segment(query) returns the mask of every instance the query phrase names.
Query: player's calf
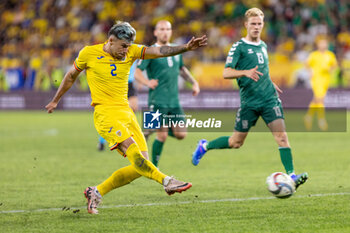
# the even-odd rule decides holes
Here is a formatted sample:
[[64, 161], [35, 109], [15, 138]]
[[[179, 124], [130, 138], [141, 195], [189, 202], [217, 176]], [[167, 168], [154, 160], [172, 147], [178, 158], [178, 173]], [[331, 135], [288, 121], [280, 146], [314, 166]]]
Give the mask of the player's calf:
[[286, 132], [279, 132], [273, 131], [272, 133], [276, 142], [277, 143], [279, 147], [284, 147], [282, 148], [290, 147], [289, 140], [288, 142], [288, 137]]

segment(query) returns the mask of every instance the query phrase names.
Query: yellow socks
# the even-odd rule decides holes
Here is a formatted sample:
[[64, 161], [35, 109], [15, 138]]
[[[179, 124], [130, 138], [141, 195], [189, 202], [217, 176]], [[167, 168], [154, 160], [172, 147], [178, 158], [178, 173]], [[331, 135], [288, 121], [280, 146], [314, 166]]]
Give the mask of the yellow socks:
[[321, 119], [325, 119], [325, 108], [323, 103], [321, 103], [317, 105], [317, 115], [319, 120]]
[[309, 106], [309, 108], [307, 114], [308, 116], [313, 117], [314, 113], [317, 112], [317, 115], [318, 119], [324, 119], [325, 117], [325, 108], [323, 103], [311, 103]]
[[307, 113], [307, 117], [308, 116], [312, 118], [315, 112], [316, 112], [316, 108], [318, 107], [317, 104], [313, 103], [310, 103], [309, 108]]
[[319, 128], [323, 131], [327, 131], [328, 130], [328, 126], [325, 116], [325, 108], [323, 103], [319, 103], [321, 104], [318, 104], [317, 113], [318, 120], [318, 124]]
[[141, 175], [147, 177], [156, 181], [161, 184], [163, 184], [163, 180], [166, 176], [166, 175], [160, 172], [150, 161], [143, 157], [140, 150], [137, 145], [134, 143], [129, 146], [129, 147], [126, 152], [127, 157], [131, 163], [134, 169]]
[[131, 164], [128, 166], [124, 167], [116, 171], [106, 180], [102, 183], [97, 186], [97, 189], [100, 193], [103, 196], [112, 190], [125, 185], [140, 177], [142, 175], [138, 174]]
[[308, 111], [304, 118], [304, 123], [307, 130], [311, 130], [312, 128], [312, 122], [313, 116], [315, 113], [316, 111], [317, 115], [319, 128], [324, 131], [325, 131], [329, 128], [328, 127], [325, 117], [325, 107], [323, 103], [310, 103]]

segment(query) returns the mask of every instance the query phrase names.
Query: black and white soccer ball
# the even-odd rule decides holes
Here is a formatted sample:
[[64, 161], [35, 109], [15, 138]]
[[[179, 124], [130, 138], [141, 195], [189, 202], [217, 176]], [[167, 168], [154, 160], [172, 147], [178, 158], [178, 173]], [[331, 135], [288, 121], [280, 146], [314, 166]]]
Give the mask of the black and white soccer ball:
[[288, 175], [284, 173], [280, 172], [275, 172], [268, 176], [266, 180], [267, 188], [275, 197], [280, 198], [287, 198], [293, 195], [296, 189], [295, 188], [295, 183], [292, 178]]

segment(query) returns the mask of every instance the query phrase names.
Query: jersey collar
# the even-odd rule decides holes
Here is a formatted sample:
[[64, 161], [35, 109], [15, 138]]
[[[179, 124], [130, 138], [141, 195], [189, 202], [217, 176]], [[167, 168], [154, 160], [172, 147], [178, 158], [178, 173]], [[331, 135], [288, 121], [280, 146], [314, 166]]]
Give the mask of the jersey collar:
[[244, 38], [242, 38], [242, 41], [248, 44], [258, 46], [260, 45], [262, 41], [261, 40], [258, 42], [253, 42], [249, 41]]

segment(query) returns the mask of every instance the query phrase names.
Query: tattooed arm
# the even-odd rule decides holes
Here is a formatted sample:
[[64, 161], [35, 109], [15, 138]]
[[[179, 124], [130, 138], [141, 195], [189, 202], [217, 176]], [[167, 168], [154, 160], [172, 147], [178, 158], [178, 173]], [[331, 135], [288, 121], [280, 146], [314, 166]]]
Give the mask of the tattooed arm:
[[194, 50], [207, 45], [207, 38], [204, 34], [204, 36], [197, 38], [192, 37], [192, 39], [186, 44], [178, 46], [171, 46], [151, 47], [147, 47], [145, 51], [145, 54], [144, 59], [155, 59], [153, 58], [172, 56], [189, 51]]

